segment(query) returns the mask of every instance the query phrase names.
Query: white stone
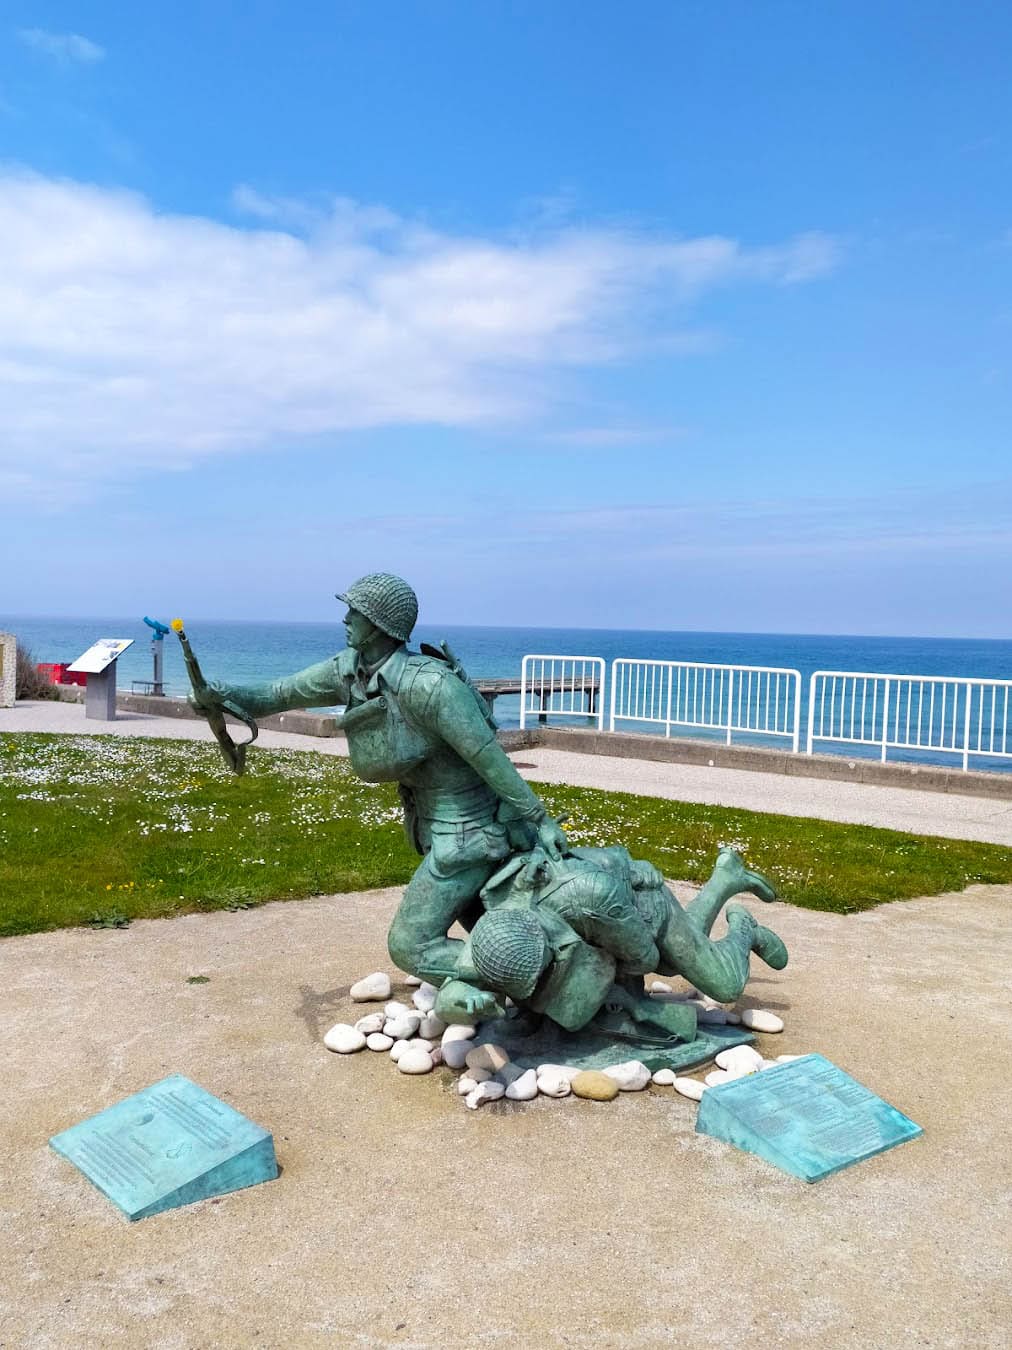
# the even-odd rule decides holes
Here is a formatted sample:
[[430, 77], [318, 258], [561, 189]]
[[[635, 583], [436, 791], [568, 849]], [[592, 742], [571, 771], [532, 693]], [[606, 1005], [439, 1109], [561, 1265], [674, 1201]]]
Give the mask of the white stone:
[[464, 1040], [473, 1041], [478, 1029], [472, 1024], [452, 1024], [447, 1026], [442, 1036], [442, 1043], [444, 1047], [451, 1042]]
[[474, 1047], [474, 1042], [470, 1040], [456, 1040], [448, 1043], [444, 1040], [441, 1047], [444, 1064], [451, 1069], [459, 1069], [465, 1066], [467, 1056]]
[[731, 1081], [752, 1075], [760, 1071], [762, 1067], [761, 1062], [759, 1066], [747, 1068], [738, 1067], [723, 1071], [728, 1074]]
[[492, 1078], [492, 1074], [486, 1070], [476, 1069], [467, 1071], [457, 1080], [457, 1090], [459, 1095], [466, 1095], [483, 1082], [488, 1081]]
[[427, 1039], [440, 1040], [448, 1025], [432, 1011], [422, 1016], [419, 1028], [419, 1035]]
[[763, 1060], [762, 1055], [749, 1045], [737, 1045], [721, 1051], [715, 1057], [715, 1061], [718, 1068], [733, 1072], [755, 1072], [762, 1066]]
[[656, 980], [650, 983], [649, 990], [650, 993], [660, 992], [665, 993], [673, 993], [671, 986], [662, 981]]
[[537, 1066], [536, 1072], [539, 1079], [544, 1075], [560, 1075], [566, 1078], [566, 1081], [571, 1083], [572, 1079], [579, 1073], [583, 1071], [580, 1067], [548, 1063]]
[[673, 1085], [676, 1091], [686, 1098], [697, 1101], [701, 1100], [703, 1094], [706, 1090], [706, 1084], [690, 1077], [679, 1076], [675, 1078]]
[[398, 1000], [391, 1000], [385, 1004], [384, 1012], [387, 1019], [395, 1019], [401, 1016], [414, 1013], [415, 1011], [412, 1007]]
[[470, 1109], [476, 1109], [484, 1103], [498, 1100], [504, 1096], [506, 1091], [505, 1087], [492, 1078], [479, 1084], [465, 1099], [465, 1105]]
[[369, 1049], [377, 1052], [390, 1050], [394, 1043], [392, 1038], [380, 1032], [373, 1032], [366, 1036], [366, 1044]]
[[777, 1067], [777, 1060], [763, 1059], [761, 1067], [761, 1071], [763, 1071]]
[[428, 1013], [434, 1008], [438, 992], [434, 985], [423, 983], [415, 992], [412, 997], [413, 1005], [422, 1013]]
[[399, 1039], [394, 1042], [389, 1052], [390, 1058], [397, 1063], [405, 1051], [411, 1047], [411, 1041], [404, 1039]]
[[414, 1036], [418, 1031], [421, 1020], [419, 1014], [405, 1014], [394, 1018], [388, 1018], [382, 1029], [384, 1034], [388, 1035], [395, 1039], [407, 1039]]
[[606, 1075], [618, 1083], [621, 1091], [639, 1091], [645, 1089], [651, 1080], [651, 1071], [640, 1061], [632, 1060], [620, 1064], [606, 1067], [603, 1071]]
[[776, 1063], [784, 1063], [791, 1062], [804, 1057], [803, 1055], [793, 1054], [781, 1054], [776, 1057]]
[[538, 1094], [538, 1080], [536, 1070], [528, 1069], [506, 1087], [505, 1096], [511, 1100], [526, 1101], [533, 1100]]
[[784, 1022], [780, 1017], [769, 1011], [758, 1009], [745, 1009], [741, 1015], [742, 1024], [750, 1029], [771, 1034], [782, 1032], [784, 1028]]
[[367, 1036], [373, 1033], [381, 1032], [386, 1019], [385, 1014], [378, 1012], [366, 1016], [358, 1020], [355, 1024], [355, 1029]]
[[705, 1076], [705, 1084], [709, 1087], [713, 1087], [728, 1082], [733, 1081], [732, 1075], [726, 1071], [721, 1069], [717, 1069], [712, 1071]]
[[673, 1070], [669, 1068], [661, 1068], [653, 1073], [651, 1079], [652, 1083], [659, 1086], [674, 1086], [676, 1080], [676, 1076]]
[[431, 1072], [433, 1068], [432, 1058], [428, 1051], [409, 1046], [399, 1058], [397, 1064], [399, 1071], [406, 1074], [417, 1075]]
[[509, 1055], [502, 1047], [487, 1042], [478, 1045], [467, 1054], [465, 1061], [469, 1069], [476, 1068], [485, 1068], [495, 1073], [509, 1062]]
[[366, 1037], [349, 1024], [337, 1023], [324, 1035], [324, 1044], [328, 1049], [342, 1054], [353, 1053], [364, 1048], [366, 1044]]
[[423, 982], [419, 977], [412, 975], [405, 975], [404, 984], [410, 987], [419, 987]]
[[418, 1037], [411, 1040], [411, 1047], [414, 1049], [421, 1049], [431, 1054], [435, 1048], [435, 1043], [422, 1037]]
[[548, 1066], [546, 1071], [538, 1070], [536, 1077], [537, 1090], [544, 1095], [555, 1098], [560, 1098], [571, 1094], [571, 1078], [565, 1071]]
[[384, 972], [375, 972], [352, 985], [350, 993], [352, 1001], [378, 1001], [389, 998], [391, 991], [390, 977]]

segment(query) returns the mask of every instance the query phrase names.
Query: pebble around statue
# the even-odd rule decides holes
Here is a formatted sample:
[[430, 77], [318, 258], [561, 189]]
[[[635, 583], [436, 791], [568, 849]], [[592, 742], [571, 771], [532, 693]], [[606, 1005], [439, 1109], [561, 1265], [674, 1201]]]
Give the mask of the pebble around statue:
[[[784, 944], [740, 905], [727, 906], [728, 933], [715, 941], [708, 934], [730, 898], [745, 891], [766, 902], [776, 897], [772, 885], [730, 849], [722, 850], [710, 880], [684, 910], [651, 864], [635, 860], [623, 849], [570, 849], [565, 832], [519, 773], [497, 741], [491, 712], [448, 646], [407, 648], [419, 609], [413, 589], [401, 577], [380, 573], [364, 576], [337, 598], [346, 602], [346, 649], [285, 679], [249, 685], [211, 683], [190, 698], [197, 710], [210, 714], [227, 704], [254, 718], [294, 709], [340, 704], [352, 767], [365, 782], [397, 782], [408, 838], [422, 858], [390, 927], [387, 946], [395, 965], [440, 989], [438, 1009], [443, 1020], [466, 1022], [497, 1012], [509, 997], [518, 1033], [548, 1020], [553, 1027], [629, 1039], [644, 1035], [659, 1041], [692, 1041], [696, 1033], [694, 1009], [651, 1000], [643, 991], [644, 973], [682, 975], [704, 994], [723, 1003], [739, 997], [747, 981], [752, 952], [778, 970], [787, 964]], [[447, 936], [457, 921], [470, 934], [466, 942]]]

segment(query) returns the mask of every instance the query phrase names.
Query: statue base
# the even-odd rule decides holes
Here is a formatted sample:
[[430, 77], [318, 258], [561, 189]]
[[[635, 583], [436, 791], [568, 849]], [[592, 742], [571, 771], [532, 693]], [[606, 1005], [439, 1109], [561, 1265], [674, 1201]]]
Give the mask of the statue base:
[[653, 1071], [666, 1067], [680, 1072], [713, 1060], [719, 1051], [738, 1045], [755, 1042], [754, 1034], [739, 1026], [713, 1024], [700, 1027], [695, 1038], [690, 1042], [649, 1037], [621, 1036], [587, 1030], [568, 1032], [547, 1018], [535, 1032], [525, 1035], [514, 1019], [507, 1017], [484, 1021], [478, 1028], [477, 1042], [488, 1041], [504, 1047], [512, 1062], [524, 1068], [536, 1067], [544, 1063], [562, 1064], [587, 1069], [600, 1069], [637, 1059]]

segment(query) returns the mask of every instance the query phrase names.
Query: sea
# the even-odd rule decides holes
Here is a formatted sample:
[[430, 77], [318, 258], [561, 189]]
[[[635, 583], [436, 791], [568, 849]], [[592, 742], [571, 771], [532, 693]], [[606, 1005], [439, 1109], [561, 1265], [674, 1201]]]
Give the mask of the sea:
[[[602, 657], [608, 665], [617, 657], [794, 668], [801, 671], [803, 691], [813, 670], [860, 671], [1012, 680], [1012, 640], [677, 631], [420, 625], [411, 644], [448, 642], [472, 678], [518, 678], [524, 654], [565, 654]], [[187, 633], [206, 677], [236, 683], [284, 676], [333, 654], [345, 643], [341, 623], [196, 620], [187, 623]], [[0, 630], [13, 632], [38, 662], [71, 662], [101, 637], [134, 638], [133, 645], [118, 659], [118, 688], [129, 691], [134, 681], [152, 680], [152, 633], [141, 616], [51, 617], [0, 614]], [[166, 693], [183, 696], [189, 687], [178, 643], [171, 632], [163, 641]], [[495, 701], [495, 716], [501, 727], [519, 724], [519, 697], [503, 696]]]

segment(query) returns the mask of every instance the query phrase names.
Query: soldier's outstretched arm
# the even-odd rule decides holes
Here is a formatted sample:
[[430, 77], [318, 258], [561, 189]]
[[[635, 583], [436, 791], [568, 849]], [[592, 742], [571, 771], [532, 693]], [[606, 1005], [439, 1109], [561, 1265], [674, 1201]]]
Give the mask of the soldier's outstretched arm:
[[344, 672], [343, 652], [336, 656], [315, 664], [289, 677], [246, 685], [233, 684], [217, 681], [209, 682], [207, 694], [236, 703], [255, 718], [289, 710], [346, 703], [352, 677]]

